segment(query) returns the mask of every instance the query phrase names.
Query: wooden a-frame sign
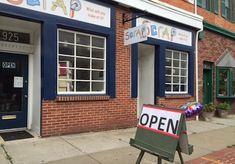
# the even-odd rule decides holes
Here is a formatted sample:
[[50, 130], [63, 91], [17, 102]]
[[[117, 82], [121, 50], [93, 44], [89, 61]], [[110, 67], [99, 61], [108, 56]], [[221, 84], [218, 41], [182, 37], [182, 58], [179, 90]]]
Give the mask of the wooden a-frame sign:
[[183, 163], [183, 159], [181, 153], [182, 152], [190, 155], [193, 151], [193, 146], [188, 144], [188, 140], [186, 128], [186, 120], [185, 116], [184, 111], [175, 109], [165, 108], [160, 107], [151, 105], [143, 105], [142, 111], [137, 128], [136, 134], [134, 139], [130, 139], [130, 145], [137, 148], [141, 150], [140, 154], [137, 160], [136, 164], [139, 164], [145, 152], [158, 156], [158, 163], [161, 163], [161, 160], [164, 159], [168, 161], [173, 162], [176, 150], [180, 157], [181, 163]]

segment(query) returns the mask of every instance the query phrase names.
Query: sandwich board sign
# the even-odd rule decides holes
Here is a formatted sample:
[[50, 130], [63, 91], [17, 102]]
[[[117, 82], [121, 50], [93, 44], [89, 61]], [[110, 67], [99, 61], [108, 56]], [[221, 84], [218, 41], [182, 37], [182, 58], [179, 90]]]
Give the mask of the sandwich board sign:
[[160, 107], [151, 105], [143, 105], [142, 111], [137, 128], [135, 138], [130, 140], [130, 145], [137, 148], [141, 150], [141, 151], [136, 163], [139, 164], [145, 152], [158, 156], [158, 162], [161, 163], [161, 159], [164, 159], [168, 161], [173, 162], [176, 150], [180, 156], [181, 163], [183, 163], [183, 158], [182, 160], [181, 152], [187, 154], [191, 154], [193, 150], [193, 146], [188, 144], [188, 139], [186, 129], [186, 121], [184, 111], [175, 109], [165, 108]]

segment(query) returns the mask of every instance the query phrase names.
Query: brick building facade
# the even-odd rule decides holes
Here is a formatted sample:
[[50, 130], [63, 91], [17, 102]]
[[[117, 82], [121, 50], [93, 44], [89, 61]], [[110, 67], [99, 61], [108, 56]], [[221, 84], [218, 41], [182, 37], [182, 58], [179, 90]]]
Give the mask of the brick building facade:
[[[195, 100], [195, 40], [197, 33], [202, 27], [202, 17], [160, 2], [144, 1], [136, 1], [134, 5], [129, 1], [84, 0], [72, 1], [65, 1], [51, 0], [44, 4], [45, 1], [33, 1], [34, 5], [28, 1], [4, 1], [0, 2], [0, 20], [5, 23], [0, 25], [0, 42], [1, 76], [5, 76], [6, 81], [2, 80], [0, 87], [1, 101], [0, 118], [0, 130], [32, 129], [40, 136], [51, 136], [82, 132], [96, 131], [132, 127], [136, 125], [143, 104], [157, 104], [175, 108], [179, 107], [187, 102]], [[148, 36], [146, 41], [130, 45], [124, 45], [124, 40], [129, 38], [123, 33], [127, 29], [141, 25], [147, 22]]]
[[[197, 1], [197, 13], [203, 17], [204, 21], [204, 26], [203, 37], [199, 41], [199, 47], [198, 45], [199, 52], [198, 56], [199, 56], [198, 64], [199, 72], [198, 85], [199, 83], [199, 101], [205, 104], [211, 102], [217, 104], [224, 101], [228, 102], [232, 105], [232, 109], [235, 110], [235, 98], [234, 92], [235, 88], [234, 75], [233, 71], [229, 77], [231, 85], [227, 84], [228, 86], [227, 90], [231, 90], [230, 94], [226, 95], [221, 95], [219, 89], [220, 85], [219, 81], [220, 79], [218, 71], [218, 64], [228, 52], [233, 58], [234, 61], [235, 57], [235, 28], [234, 19], [235, 21], [234, 1], [217, 0], [212, 3], [212, 2]], [[161, 0], [164, 2], [191, 12], [195, 12], [195, 5], [188, 2], [187, 0], [175, 1]], [[207, 91], [208, 91], [206, 85], [206, 75], [209, 71], [212, 80], [209, 82], [211, 86], [211, 90], [208, 96]], [[231, 69], [235, 68], [227, 65], [221, 68]], [[209, 64], [211, 71], [207, 70], [206, 65]], [[206, 99], [207, 96], [211, 97], [208, 99]]]

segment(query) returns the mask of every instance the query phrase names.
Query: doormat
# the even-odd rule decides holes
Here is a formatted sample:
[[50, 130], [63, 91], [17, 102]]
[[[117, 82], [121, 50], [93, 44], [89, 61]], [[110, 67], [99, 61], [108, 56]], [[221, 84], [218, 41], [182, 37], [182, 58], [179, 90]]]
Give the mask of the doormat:
[[26, 131], [15, 131], [17, 132], [12, 132], [0, 133], [0, 135], [4, 141], [21, 140], [19, 139], [22, 139], [33, 138], [33, 136], [29, 133]]

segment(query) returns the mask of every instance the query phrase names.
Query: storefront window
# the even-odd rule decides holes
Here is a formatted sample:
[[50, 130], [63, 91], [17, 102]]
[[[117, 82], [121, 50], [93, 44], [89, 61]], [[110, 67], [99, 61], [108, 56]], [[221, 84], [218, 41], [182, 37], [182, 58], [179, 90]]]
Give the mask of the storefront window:
[[217, 96], [220, 97], [235, 97], [235, 69], [233, 68], [217, 68], [217, 86]]
[[58, 93], [86, 93], [90, 94], [101, 93], [105, 93], [106, 73], [106, 38], [94, 35], [64, 30], [59, 29], [58, 33], [59, 37], [58, 46]]
[[167, 49], [169, 50], [166, 50], [166, 54], [165, 63], [166, 61], [165, 69], [166, 73], [165, 74], [165, 93], [168, 94], [187, 93], [188, 91], [188, 53], [177, 51], [171, 50]]

